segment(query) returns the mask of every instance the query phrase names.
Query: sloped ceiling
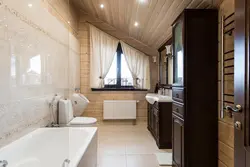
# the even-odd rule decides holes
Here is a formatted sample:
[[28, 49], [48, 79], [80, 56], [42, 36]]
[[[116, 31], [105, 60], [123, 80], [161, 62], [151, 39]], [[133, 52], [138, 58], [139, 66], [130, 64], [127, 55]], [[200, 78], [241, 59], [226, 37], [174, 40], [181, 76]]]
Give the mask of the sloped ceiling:
[[[171, 25], [181, 12], [186, 8], [209, 8], [218, 6], [222, 0], [72, 0], [73, 4], [81, 11], [81, 20], [84, 20], [94, 25], [109, 34], [121, 39], [132, 46], [148, 55], [157, 55], [157, 49], [168, 40], [171, 36], [171, 32], [172, 30]], [[135, 22], [139, 23], [138, 27], [133, 26]], [[104, 9], [100, 8], [100, 4], [104, 4]]]

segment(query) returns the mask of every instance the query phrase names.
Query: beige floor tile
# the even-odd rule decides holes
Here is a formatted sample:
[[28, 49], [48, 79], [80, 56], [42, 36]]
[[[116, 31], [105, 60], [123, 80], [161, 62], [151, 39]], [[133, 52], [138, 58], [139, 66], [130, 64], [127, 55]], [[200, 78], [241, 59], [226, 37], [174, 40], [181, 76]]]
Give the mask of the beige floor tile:
[[131, 132], [128, 131], [124, 132], [100, 132], [99, 135], [99, 141], [135, 141], [146, 142], [146, 141], [150, 142], [154, 142], [154, 141], [153, 137], [148, 133], [150, 132]]
[[171, 150], [162, 150], [158, 149], [155, 141], [150, 133], [147, 129], [146, 124], [138, 125], [122, 125], [102, 125], [98, 126], [98, 161], [99, 167], [159, 167], [154, 153], [163, 152], [171, 152]]
[[126, 159], [127, 161], [127, 167], [157, 167], [159, 166], [156, 158], [155, 155], [127, 155]]
[[126, 144], [125, 142], [113, 141], [100, 141], [99, 145], [98, 146], [98, 153], [102, 155], [125, 155], [126, 151]]
[[147, 125], [145, 124], [140, 124], [138, 125], [99, 125], [98, 127], [99, 131], [106, 131], [110, 132], [111, 131], [115, 132], [119, 132], [130, 131], [128, 132], [135, 131], [147, 131]]
[[106, 141], [116, 141], [117, 140], [116, 137], [117, 133], [113, 132], [112, 131], [108, 132], [99, 131], [98, 134], [98, 140], [99, 142]]
[[100, 158], [98, 160], [98, 167], [126, 167], [126, 156], [124, 155], [117, 155], [113, 156], [103, 155], [104, 156], [100, 156]]
[[154, 142], [154, 140], [151, 134], [147, 131], [143, 132], [128, 132], [129, 135], [127, 136], [131, 138], [128, 139], [128, 141], [134, 141], [149, 142]]
[[153, 154], [159, 151], [158, 150], [158, 149], [155, 143], [153, 142], [143, 142], [137, 141], [133, 141], [131, 142], [127, 142], [126, 145], [126, 154]]

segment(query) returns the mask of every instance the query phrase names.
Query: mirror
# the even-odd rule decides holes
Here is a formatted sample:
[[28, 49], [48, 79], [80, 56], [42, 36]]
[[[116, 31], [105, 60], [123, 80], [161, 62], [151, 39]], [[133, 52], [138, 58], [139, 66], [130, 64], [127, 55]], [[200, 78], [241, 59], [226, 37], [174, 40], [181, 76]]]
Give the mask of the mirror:
[[171, 46], [172, 44], [172, 40], [170, 39], [158, 50], [159, 52], [159, 83], [162, 85], [172, 85], [173, 81], [173, 59], [172, 54], [167, 54], [167, 49], [169, 50], [170, 48], [165, 47], [167, 46]]
[[160, 78], [159, 76], [160, 80], [160, 84], [165, 85], [168, 83], [167, 68], [167, 62], [166, 53], [166, 49], [164, 49], [164, 50], [160, 52], [159, 59], [159, 64]]

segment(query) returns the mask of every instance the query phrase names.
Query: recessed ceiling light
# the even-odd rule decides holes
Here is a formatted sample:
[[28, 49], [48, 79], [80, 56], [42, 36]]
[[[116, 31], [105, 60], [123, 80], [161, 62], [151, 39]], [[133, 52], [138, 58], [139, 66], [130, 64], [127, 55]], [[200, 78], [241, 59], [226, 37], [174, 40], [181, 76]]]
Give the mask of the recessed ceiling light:
[[148, 2], [148, 0], [139, 0], [137, 1], [141, 4], [147, 4]]
[[135, 26], [137, 27], [139, 24], [138, 22], [135, 22], [134, 25]]
[[104, 8], [104, 4], [100, 4], [100, 8]]
[[68, 24], [70, 24], [70, 21], [68, 21]]
[[34, 6], [32, 4], [28, 4], [28, 7], [32, 8], [30, 7]]

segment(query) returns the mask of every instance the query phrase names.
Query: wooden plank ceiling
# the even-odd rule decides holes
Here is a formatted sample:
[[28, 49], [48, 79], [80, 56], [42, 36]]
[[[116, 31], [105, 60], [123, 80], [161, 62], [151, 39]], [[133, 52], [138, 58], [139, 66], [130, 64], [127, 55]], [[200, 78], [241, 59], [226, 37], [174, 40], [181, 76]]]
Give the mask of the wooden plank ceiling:
[[[139, 50], [149, 55], [153, 56], [158, 54], [157, 49], [168, 40], [171, 36], [171, 24], [185, 8], [205, 8], [216, 7], [220, 4], [222, 0], [72, 0], [73, 4], [77, 7], [82, 11], [81, 20], [84, 20], [94, 25], [107, 33], [116, 37], [124, 41]], [[100, 4], [104, 4], [104, 8], [100, 8]], [[135, 22], [138, 22], [138, 27], [134, 26]]]

